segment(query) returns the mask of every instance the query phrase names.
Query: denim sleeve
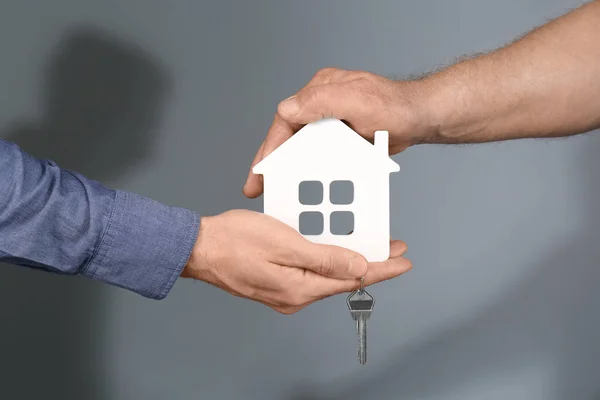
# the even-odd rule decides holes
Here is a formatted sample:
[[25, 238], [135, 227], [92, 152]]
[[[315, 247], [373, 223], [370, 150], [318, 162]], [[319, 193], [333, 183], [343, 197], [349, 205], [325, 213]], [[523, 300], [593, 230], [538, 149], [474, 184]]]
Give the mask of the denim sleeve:
[[178, 278], [190, 255], [198, 234], [200, 218], [197, 213], [187, 209], [169, 206], [130, 192], [109, 189], [74, 172], [61, 169], [51, 161], [37, 159], [22, 151], [15, 144], [0, 140], [0, 261], [60, 274], [81, 275], [132, 291], [145, 297], [155, 299], [165, 298]]

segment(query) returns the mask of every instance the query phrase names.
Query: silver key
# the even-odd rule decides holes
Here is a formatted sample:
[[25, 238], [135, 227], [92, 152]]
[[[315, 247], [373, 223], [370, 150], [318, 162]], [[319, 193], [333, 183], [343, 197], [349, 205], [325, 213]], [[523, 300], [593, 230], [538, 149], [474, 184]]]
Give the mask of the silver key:
[[373, 311], [375, 300], [361, 285], [361, 288], [351, 293], [347, 299], [347, 304], [352, 317], [356, 322], [359, 341], [358, 346], [358, 359], [360, 364], [363, 365], [366, 363], [367, 339], [367, 321]]

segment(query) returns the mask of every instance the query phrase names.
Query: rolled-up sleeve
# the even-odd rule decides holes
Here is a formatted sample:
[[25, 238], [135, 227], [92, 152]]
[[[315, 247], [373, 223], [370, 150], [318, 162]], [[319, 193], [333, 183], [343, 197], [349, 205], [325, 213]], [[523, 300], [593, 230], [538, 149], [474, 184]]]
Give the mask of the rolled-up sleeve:
[[61, 274], [78, 274], [135, 292], [147, 298], [162, 299], [167, 296], [188, 260], [197, 237], [200, 221], [198, 213], [184, 208], [169, 206], [131, 192], [110, 189], [75, 172], [64, 170], [51, 161], [37, 159], [24, 152], [15, 144], [0, 140], [0, 261]]

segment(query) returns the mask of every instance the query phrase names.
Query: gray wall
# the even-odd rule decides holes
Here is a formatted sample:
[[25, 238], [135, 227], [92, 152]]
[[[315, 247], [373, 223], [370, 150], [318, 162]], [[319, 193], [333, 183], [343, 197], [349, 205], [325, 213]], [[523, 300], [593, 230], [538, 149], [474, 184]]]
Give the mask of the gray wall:
[[[355, 332], [342, 295], [320, 302], [293, 316], [282, 316], [257, 303], [241, 300], [202, 283], [180, 281], [166, 300], [158, 302], [81, 278], [59, 277], [3, 265], [0, 269], [0, 397], [4, 399], [325, 399], [592, 399], [599, 395], [600, 278], [599, 260], [600, 138], [588, 135], [566, 140], [529, 141], [462, 147], [414, 147], [395, 157], [403, 171], [392, 176], [392, 236], [406, 240], [414, 267], [406, 276], [371, 287], [378, 304], [369, 324], [369, 363], [361, 368], [355, 360]], [[456, 56], [492, 49], [582, 2], [573, 0], [286, 1], [128, 0], [5, 0], [0, 7], [0, 133], [41, 157], [47, 157], [116, 188], [134, 191], [170, 204], [191, 208], [208, 216], [232, 208], [261, 209], [261, 200], [246, 200], [240, 192], [250, 163], [271, 121], [277, 103], [303, 85], [317, 69], [327, 66], [369, 70], [386, 75], [406, 76], [450, 62]]]

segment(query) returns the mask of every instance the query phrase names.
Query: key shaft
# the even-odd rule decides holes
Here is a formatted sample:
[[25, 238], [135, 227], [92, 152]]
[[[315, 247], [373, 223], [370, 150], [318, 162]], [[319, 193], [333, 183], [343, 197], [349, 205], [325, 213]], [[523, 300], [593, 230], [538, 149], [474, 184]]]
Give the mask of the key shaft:
[[365, 318], [358, 318], [358, 336], [359, 340], [358, 347], [358, 360], [361, 365], [366, 364], [367, 358], [367, 322]]

